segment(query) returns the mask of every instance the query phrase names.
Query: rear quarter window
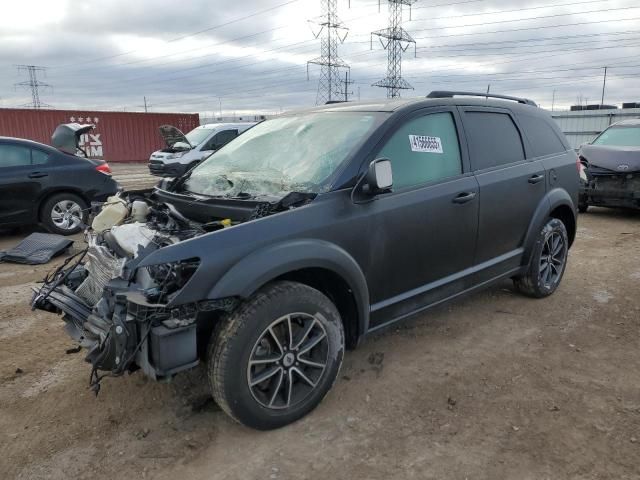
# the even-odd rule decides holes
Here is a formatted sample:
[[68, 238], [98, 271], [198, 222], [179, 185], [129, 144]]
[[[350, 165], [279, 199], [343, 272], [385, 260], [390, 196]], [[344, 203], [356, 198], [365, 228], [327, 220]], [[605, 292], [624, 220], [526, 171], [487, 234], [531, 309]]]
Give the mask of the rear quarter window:
[[35, 164], [33, 165], [43, 164], [47, 163], [49, 157], [49, 153], [36, 149], [31, 149], [32, 164]]
[[510, 164], [525, 160], [524, 149], [520, 133], [510, 115], [506, 113], [477, 111], [466, 111], [464, 117], [465, 130], [467, 134], [473, 171], [481, 170]]
[[538, 157], [556, 154], [563, 153], [567, 150], [548, 121], [543, 118], [526, 115], [519, 115], [519, 120], [525, 135], [529, 141], [534, 157]]

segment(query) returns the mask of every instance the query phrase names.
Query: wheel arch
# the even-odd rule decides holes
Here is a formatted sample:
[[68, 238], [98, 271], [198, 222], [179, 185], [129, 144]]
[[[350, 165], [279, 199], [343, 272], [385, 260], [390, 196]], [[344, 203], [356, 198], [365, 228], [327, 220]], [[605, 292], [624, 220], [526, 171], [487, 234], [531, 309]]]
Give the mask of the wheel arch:
[[539, 204], [535, 212], [531, 221], [525, 237], [523, 262], [524, 266], [528, 264], [536, 244], [539, 232], [549, 218], [559, 218], [565, 225], [569, 237], [570, 247], [573, 243], [577, 230], [576, 209], [569, 193], [565, 190], [557, 188], [548, 192]]
[[355, 348], [368, 329], [370, 304], [368, 290], [364, 274], [355, 260], [345, 250], [334, 244], [320, 240], [307, 239], [286, 242], [264, 248], [247, 256], [226, 272], [215, 285], [207, 297], [212, 299], [231, 297], [247, 298], [267, 283], [278, 280], [287, 280], [302, 283], [320, 291], [332, 300], [341, 314], [349, 348]]

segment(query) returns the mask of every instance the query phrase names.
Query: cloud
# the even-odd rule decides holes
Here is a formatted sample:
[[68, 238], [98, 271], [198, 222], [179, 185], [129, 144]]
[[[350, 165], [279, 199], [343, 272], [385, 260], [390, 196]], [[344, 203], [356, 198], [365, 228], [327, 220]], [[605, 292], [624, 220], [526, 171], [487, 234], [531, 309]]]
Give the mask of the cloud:
[[[0, 33], [0, 106], [15, 106], [29, 102], [30, 92], [13, 86], [23, 79], [13, 65], [24, 63], [48, 66], [46, 80], [54, 89], [42, 92], [42, 100], [58, 108], [140, 110], [145, 95], [155, 111], [217, 111], [221, 103], [225, 112], [272, 112], [315, 104], [319, 67], [311, 65], [308, 80], [306, 61], [319, 56], [321, 40], [315, 39], [308, 19], [319, 16], [321, 2], [249, 0], [234, 2], [147, 0], [125, 0], [72, 2], [64, 0], [10, 2], [6, 25]], [[404, 13], [404, 27], [416, 40], [416, 58], [412, 46], [403, 54], [402, 73], [415, 89], [403, 95], [424, 95], [436, 89], [485, 91], [490, 83], [492, 91], [528, 96], [548, 107], [554, 97], [557, 106], [567, 107], [579, 99], [600, 102], [603, 66], [610, 66], [606, 102], [640, 101], [636, 79], [640, 69], [640, 7], [629, 0], [532, 0], [524, 3], [513, 0], [420, 0]], [[385, 90], [370, 85], [386, 75], [387, 53], [375, 39], [372, 45], [370, 32], [387, 27], [388, 14], [385, 2], [378, 13], [378, 3], [371, 0], [352, 0], [349, 10], [346, 1], [338, 0], [339, 15], [351, 30], [338, 52], [350, 64], [353, 94], [365, 99], [386, 97]]]

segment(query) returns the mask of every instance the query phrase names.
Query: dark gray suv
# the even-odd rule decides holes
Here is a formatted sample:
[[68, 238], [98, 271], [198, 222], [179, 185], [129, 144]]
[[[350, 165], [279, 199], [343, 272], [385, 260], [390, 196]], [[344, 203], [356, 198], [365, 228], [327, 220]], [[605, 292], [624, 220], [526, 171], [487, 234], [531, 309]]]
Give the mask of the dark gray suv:
[[303, 417], [323, 399], [336, 379], [346, 348], [355, 348], [367, 335], [443, 302], [511, 277], [522, 293], [539, 298], [552, 294], [560, 283], [575, 234], [579, 175], [577, 157], [552, 119], [529, 100], [508, 97], [479, 99], [456, 92], [433, 92], [430, 98], [330, 105], [265, 120], [211, 156], [181, 179], [162, 182], [148, 198], [125, 198], [135, 220], [88, 232], [88, 249], [54, 273], [34, 295], [33, 307], [63, 314], [69, 333], [88, 349], [87, 361], [92, 365], [91, 386], [97, 393], [102, 378], [140, 369], [153, 379], [165, 379], [205, 361], [214, 399], [232, 418], [257, 429], [275, 429]]

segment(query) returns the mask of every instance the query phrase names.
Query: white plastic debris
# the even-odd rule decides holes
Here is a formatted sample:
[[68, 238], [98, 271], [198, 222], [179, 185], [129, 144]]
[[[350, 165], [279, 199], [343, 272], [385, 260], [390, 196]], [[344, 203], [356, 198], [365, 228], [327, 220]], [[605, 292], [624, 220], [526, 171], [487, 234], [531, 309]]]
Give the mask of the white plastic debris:
[[145, 222], [149, 214], [150, 210], [149, 206], [145, 201], [137, 200], [132, 203], [131, 211], [131, 215], [132, 219], [136, 222]]
[[113, 196], [108, 198], [100, 213], [94, 218], [91, 226], [95, 233], [99, 233], [103, 232], [113, 227], [122, 223], [127, 217], [129, 213], [126, 201], [117, 196]]
[[148, 228], [145, 224], [139, 222], [111, 227], [111, 233], [118, 244], [127, 254], [134, 256], [136, 255], [140, 247], [146, 247], [152, 240], [154, 236], [154, 231]]

